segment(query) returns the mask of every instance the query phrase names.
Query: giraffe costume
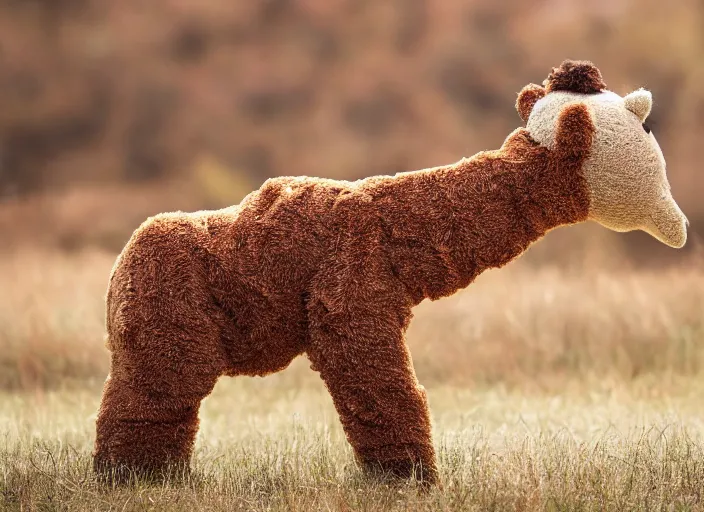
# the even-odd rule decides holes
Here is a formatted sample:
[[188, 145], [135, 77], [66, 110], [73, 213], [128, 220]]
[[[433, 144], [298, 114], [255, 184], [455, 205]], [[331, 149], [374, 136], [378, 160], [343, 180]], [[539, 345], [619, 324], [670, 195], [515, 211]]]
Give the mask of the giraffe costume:
[[622, 97], [607, 90], [598, 69], [588, 61], [566, 61], [552, 71], [542, 86], [529, 84], [518, 94], [517, 109], [526, 126], [511, 132], [499, 150], [482, 152], [449, 165], [350, 182], [307, 177], [271, 178], [238, 205], [216, 211], [163, 213], [147, 220], [135, 232], [113, 266], [107, 294], [107, 344], [112, 356], [97, 420], [94, 467], [99, 472], [146, 472], [157, 475], [172, 467], [188, 468], [198, 425], [198, 407], [221, 376], [262, 376], [285, 369], [295, 357], [305, 354], [328, 388], [358, 462], [367, 470], [403, 478], [414, 477], [430, 484], [438, 480], [426, 392], [417, 380], [404, 336], [415, 306], [425, 299], [443, 298], [469, 285], [483, 270], [506, 265], [553, 228], [591, 220], [617, 231], [641, 229], [673, 248], [685, 245], [687, 220], [672, 198], [661, 151], [646, 123], [652, 104], [651, 93], [641, 89]]

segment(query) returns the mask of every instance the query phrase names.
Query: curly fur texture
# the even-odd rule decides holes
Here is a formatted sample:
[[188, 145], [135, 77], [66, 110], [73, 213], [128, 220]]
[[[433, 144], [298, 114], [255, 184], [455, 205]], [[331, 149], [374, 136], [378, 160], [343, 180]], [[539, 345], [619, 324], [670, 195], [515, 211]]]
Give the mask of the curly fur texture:
[[425, 298], [438, 299], [468, 285], [482, 270], [508, 263], [553, 227], [586, 219], [589, 198], [579, 169], [589, 150], [592, 129], [587, 111], [577, 106], [565, 112], [559, 149], [551, 151], [535, 143], [523, 128], [513, 133], [498, 151], [486, 152], [449, 166], [388, 177], [374, 177], [354, 183], [308, 178], [277, 178], [268, 181], [239, 206], [213, 212], [163, 214], [149, 220], [136, 231], [114, 266], [107, 297], [107, 328], [112, 364], [98, 417], [95, 462], [100, 471], [122, 466], [156, 473], [173, 464], [187, 466], [198, 425], [197, 408], [221, 375], [264, 375], [284, 369], [295, 357], [305, 352], [329, 389], [349, 440], [363, 466], [404, 477], [414, 475], [433, 483], [437, 474], [426, 395], [416, 378], [403, 335], [411, 318], [411, 308]]
[[[590, 186], [583, 171], [592, 151], [596, 132], [590, 107], [577, 101], [560, 107], [553, 126], [539, 116], [530, 113], [541, 93], [532, 87], [519, 104], [521, 114], [535, 118], [549, 143], [539, 142], [528, 129], [520, 128], [509, 135], [499, 150], [482, 152], [451, 165], [350, 182], [304, 177], [272, 178], [236, 206], [217, 211], [161, 214], [148, 220], [135, 232], [114, 265], [107, 294], [107, 330], [112, 359], [97, 420], [94, 466], [100, 472], [126, 469], [159, 474], [174, 467], [187, 469], [197, 431], [199, 403], [209, 394], [220, 376], [265, 375], [282, 370], [296, 357], [305, 353], [327, 386], [347, 437], [361, 465], [370, 471], [437, 482], [437, 469], [426, 393], [417, 380], [404, 337], [415, 306], [425, 299], [439, 299], [467, 286], [484, 270], [507, 264], [553, 228], [587, 220], [591, 205]], [[570, 82], [564, 76], [576, 69], [593, 83], [594, 73], [564, 66], [565, 73], [551, 73], [553, 86]]]
[[607, 88], [600, 71], [594, 64], [589, 61], [583, 61], [565, 60], [558, 68], [554, 68], [544, 83], [546, 92], [563, 91], [585, 94], [595, 94], [601, 92]]

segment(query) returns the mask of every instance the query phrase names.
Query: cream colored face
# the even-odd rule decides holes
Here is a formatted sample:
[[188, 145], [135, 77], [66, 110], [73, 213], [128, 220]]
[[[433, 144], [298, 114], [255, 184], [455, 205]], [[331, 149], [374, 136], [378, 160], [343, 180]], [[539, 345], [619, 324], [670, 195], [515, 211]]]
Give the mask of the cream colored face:
[[673, 199], [666, 173], [666, 164], [659, 146], [653, 134], [647, 132], [643, 125], [652, 108], [652, 97], [649, 91], [640, 90], [623, 97], [609, 91], [588, 95], [561, 91], [551, 92], [534, 105], [526, 127], [534, 139], [550, 148], [554, 147], [557, 120], [562, 109], [568, 104], [583, 103], [588, 107], [596, 130], [591, 153], [584, 167], [584, 174], [589, 188], [590, 198], [589, 218], [613, 230], [621, 232], [640, 229], [647, 232], [670, 247], [681, 248], [686, 242], [687, 219]]

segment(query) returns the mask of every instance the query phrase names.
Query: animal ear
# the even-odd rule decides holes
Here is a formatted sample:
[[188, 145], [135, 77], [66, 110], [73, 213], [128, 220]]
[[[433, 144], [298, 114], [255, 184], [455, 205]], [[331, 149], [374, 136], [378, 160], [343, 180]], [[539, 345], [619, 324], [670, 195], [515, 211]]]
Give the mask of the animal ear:
[[516, 108], [521, 119], [526, 123], [535, 104], [535, 103], [546, 95], [546, 91], [543, 87], [532, 83], [525, 86], [518, 95], [516, 103]]
[[644, 122], [650, 113], [652, 108], [652, 94], [648, 91], [644, 89], [639, 89], [639, 90], [632, 92], [624, 97], [624, 104], [627, 109], [637, 115], [641, 122]]

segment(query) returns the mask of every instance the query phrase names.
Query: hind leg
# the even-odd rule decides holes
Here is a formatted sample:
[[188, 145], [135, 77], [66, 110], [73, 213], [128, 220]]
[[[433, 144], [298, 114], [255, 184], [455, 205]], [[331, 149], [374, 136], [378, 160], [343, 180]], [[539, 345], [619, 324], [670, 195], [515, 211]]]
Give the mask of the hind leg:
[[201, 400], [211, 392], [217, 379], [226, 371], [227, 357], [221, 336], [227, 320], [214, 301], [209, 285], [210, 260], [206, 257], [193, 224], [188, 218], [174, 213], [153, 217], [137, 230], [115, 264], [106, 296], [108, 347], [112, 353], [110, 377], [106, 383], [97, 420], [94, 465], [97, 471], [132, 470], [143, 473], [162, 473], [170, 469], [188, 467], [198, 426], [198, 411]]
[[112, 475], [119, 481], [123, 481], [131, 475], [160, 478], [170, 473], [176, 474], [188, 470], [190, 460], [199, 423], [198, 412], [201, 398], [194, 396], [187, 397], [151, 395], [128, 380], [112, 375], [106, 382], [96, 425], [96, 439], [94, 455], [94, 470], [104, 476]]
[[94, 454], [94, 469], [100, 473], [117, 471], [119, 476], [134, 472], [144, 475], [160, 476], [167, 472], [187, 469], [198, 428], [198, 412], [202, 399], [209, 395], [226, 366], [220, 343], [219, 332], [203, 309], [190, 308], [168, 305], [150, 316], [154, 326], [146, 328], [139, 322], [132, 321], [139, 315], [132, 315], [116, 327], [114, 321], [109, 330], [112, 353], [111, 370], [105, 385], [96, 423], [96, 438]]

